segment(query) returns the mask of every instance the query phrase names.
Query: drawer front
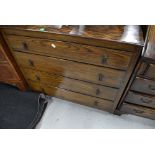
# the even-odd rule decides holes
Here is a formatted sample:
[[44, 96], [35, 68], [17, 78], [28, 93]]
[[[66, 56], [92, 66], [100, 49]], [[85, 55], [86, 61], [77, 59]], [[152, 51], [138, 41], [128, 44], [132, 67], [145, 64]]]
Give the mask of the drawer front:
[[144, 79], [140, 78], [136, 78], [131, 87], [131, 91], [132, 90], [139, 92], [146, 93], [146, 94], [155, 95], [155, 81]]
[[129, 102], [135, 104], [142, 105], [143, 106], [155, 108], [155, 97], [150, 96], [138, 93], [135, 93], [131, 91], [129, 91], [125, 99], [126, 102]]
[[125, 103], [124, 103], [121, 108], [120, 111], [123, 113], [131, 114], [139, 116], [148, 118], [153, 119], [155, 119], [155, 109], [148, 108], [141, 106], [131, 104]]
[[55, 87], [50, 86], [50, 87], [43, 85], [41, 85], [41, 84], [30, 81], [28, 81], [29, 86], [30, 84], [31, 89], [41, 92], [43, 92], [48, 95], [53, 96], [55, 96], [62, 99], [71, 101], [85, 105], [89, 106], [103, 110], [105, 110], [111, 112], [112, 112], [112, 107], [113, 109], [114, 103], [111, 101], [105, 100], [93, 97], [85, 95], [83, 95], [79, 93], [72, 92], [64, 89], [62, 89]]
[[81, 80], [95, 83], [105, 85], [114, 87], [118, 88], [121, 86], [124, 75], [125, 77], [125, 72], [107, 68], [94, 66], [92, 65], [84, 64], [71, 61], [64, 60], [50, 57], [42, 56], [31, 54], [24, 53], [20, 52], [13, 52], [13, 54], [16, 60], [20, 67], [24, 67], [38, 70], [63, 76]]
[[58, 41], [42, 39], [26, 37], [21, 36], [7, 35], [10, 44], [13, 49], [14, 50], [21, 51], [38, 54], [50, 56], [60, 58], [82, 62], [96, 65], [109, 67], [123, 70], [127, 70], [128, 67], [132, 56], [132, 52], [126, 52], [115, 50], [97, 47], [78, 44], [67, 42]]
[[155, 64], [150, 64], [148, 69], [145, 75], [150, 78], [153, 79], [155, 79]]
[[0, 64], [0, 80], [1, 82], [5, 82], [9, 80], [17, 80], [17, 78], [14, 72], [13, 73], [13, 68], [7, 63], [4, 63]]
[[152, 64], [142, 63], [141, 67], [138, 73], [139, 76], [140, 74], [140, 76], [155, 80], [155, 64]]
[[25, 76], [26, 79], [29, 80], [34, 81], [37, 83], [42, 83], [42, 84], [51, 86], [61, 88], [72, 91], [92, 96], [97, 97], [114, 101], [114, 99], [116, 96], [118, 89], [103, 86], [90, 83], [77, 80], [72, 79], [70, 78], [66, 78], [62, 76], [58, 76], [54, 74], [49, 74], [45, 72], [42, 72], [35, 70], [23, 68], [22, 67], [22, 71]]

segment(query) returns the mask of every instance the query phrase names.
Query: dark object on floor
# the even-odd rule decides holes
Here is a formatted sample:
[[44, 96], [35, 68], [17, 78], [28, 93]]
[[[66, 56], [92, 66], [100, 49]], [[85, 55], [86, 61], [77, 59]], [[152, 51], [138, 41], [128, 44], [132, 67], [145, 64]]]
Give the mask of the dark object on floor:
[[0, 129], [28, 129], [35, 128], [43, 113], [47, 104], [47, 100], [43, 94], [41, 94], [33, 92], [23, 92], [19, 91], [16, 87], [10, 86], [11, 85], [0, 84]]

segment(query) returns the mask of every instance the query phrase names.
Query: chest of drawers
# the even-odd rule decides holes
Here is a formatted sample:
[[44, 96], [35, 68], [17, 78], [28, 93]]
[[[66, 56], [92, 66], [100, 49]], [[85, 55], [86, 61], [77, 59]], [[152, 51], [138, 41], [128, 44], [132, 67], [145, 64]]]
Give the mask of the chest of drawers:
[[10, 53], [9, 49], [0, 31], [0, 81], [1, 83], [5, 83], [15, 85], [21, 90], [26, 90], [26, 84], [24, 79], [14, 60], [14, 59]]
[[150, 30], [148, 32], [148, 39], [146, 42], [146, 47], [147, 47], [144, 54], [141, 58], [139, 63], [136, 69], [132, 79], [124, 96], [124, 98], [122, 101], [122, 105], [119, 107], [122, 112], [125, 113], [129, 113], [153, 119], [155, 119], [155, 50], [153, 46], [153, 45], [155, 41], [154, 32], [155, 34], [155, 28], [154, 26], [150, 26]]
[[139, 40], [134, 41], [132, 40], [126, 41], [124, 37], [122, 37], [125, 32], [124, 26], [86, 26], [83, 32], [79, 34], [78, 27], [74, 26], [64, 26], [58, 29], [51, 26], [18, 26], [14, 27], [5, 27], [1, 28], [12, 53], [30, 88], [36, 91], [43, 92], [47, 94], [93, 107], [111, 112], [114, 112], [119, 101], [137, 62], [142, 50], [143, 45], [143, 41], [140, 30], [138, 35]]

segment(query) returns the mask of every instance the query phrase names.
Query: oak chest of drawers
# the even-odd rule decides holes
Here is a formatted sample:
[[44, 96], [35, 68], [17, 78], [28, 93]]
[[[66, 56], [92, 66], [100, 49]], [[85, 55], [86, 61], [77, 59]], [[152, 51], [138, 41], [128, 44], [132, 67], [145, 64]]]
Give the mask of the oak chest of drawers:
[[[5, 27], [1, 28], [12, 53], [26, 80], [32, 90], [43, 92], [47, 94], [93, 107], [111, 112], [114, 112], [119, 101], [137, 62], [142, 50], [143, 42], [141, 31], [139, 31], [138, 36], [132, 36], [136, 38], [135, 40], [127, 40], [125, 35], [127, 30], [122, 26], [85, 26], [83, 32], [79, 32], [79, 28], [76, 26], [63, 26], [60, 28], [56, 28], [56, 26], [17, 26], [13, 27]], [[133, 31], [137, 31], [135, 27]]]
[[155, 26], [150, 26], [148, 33], [148, 37], [146, 41], [146, 49], [144, 49], [144, 53], [139, 62], [136, 69], [132, 79], [128, 87], [130, 88], [128, 89], [127, 89], [123, 99], [122, 102], [125, 102], [118, 108], [124, 113], [128, 113], [153, 119], [155, 119], [155, 50], [154, 46], [155, 40]]

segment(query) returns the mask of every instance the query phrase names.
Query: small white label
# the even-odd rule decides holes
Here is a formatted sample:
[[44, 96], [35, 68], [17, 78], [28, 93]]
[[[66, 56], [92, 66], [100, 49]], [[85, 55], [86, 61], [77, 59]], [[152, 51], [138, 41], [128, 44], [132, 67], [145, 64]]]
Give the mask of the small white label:
[[52, 43], [51, 46], [54, 48], [56, 48], [56, 45]]

